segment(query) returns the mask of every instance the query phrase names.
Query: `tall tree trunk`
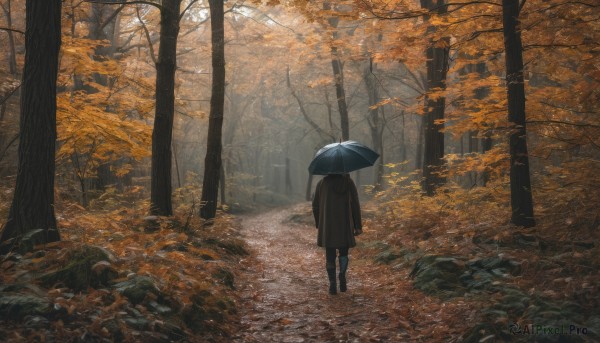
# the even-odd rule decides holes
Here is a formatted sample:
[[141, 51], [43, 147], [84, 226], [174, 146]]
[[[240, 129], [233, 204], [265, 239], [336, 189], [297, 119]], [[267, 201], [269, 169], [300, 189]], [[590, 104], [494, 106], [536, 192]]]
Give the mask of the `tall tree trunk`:
[[[369, 66], [365, 69], [363, 77], [364, 82], [367, 89], [369, 110], [368, 118], [368, 122], [372, 139], [373, 149], [383, 157], [383, 148], [381, 124], [379, 115], [380, 107], [375, 107], [379, 100], [378, 89], [374, 72], [376, 69], [376, 64], [373, 63], [372, 57], [369, 57]], [[374, 178], [374, 186], [373, 191], [376, 192], [381, 190], [383, 175], [383, 158], [380, 158], [377, 162]]]
[[[444, 118], [445, 104], [445, 98], [437, 96], [433, 97], [425, 96], [424, 139], [423, 180], [422, 186], [424, 193], [429, 196], [434, 195], [437, 188], [446, 182], [443, 167], [444, 163], [443, 159], [444, 155], [444, 134], [443, 132], [444, 124], [440, 122]], [[449, 38], [444, 38], [436, 42], [430, 39], [429, 46], [426, 51], [427, 59], [427, 91], [437, 91], [444, 90], [446, 86], [445, 84], [448, 67], [449, 49]], [[444, 5], [444, 0], [421, 0], [421, 6], [431, 11], [439, 14], [446, 13], [448, 9]], [[435, 27], [429, 26], [428, 32], [435, 32]]]
[[535, 226], [530, 179], [528, 154], [526, 136], [525, 94], [523, 74], [523, 68], [522, 45], [519, 18], [519, 0], [502, 0], [503, 12], [503, 25], [505, 53], [508, 111], [508, 120], [515, 125], [509, 139], [510, 159], [510, 173], [511, 203], [512, 213], [511, 222], [520, 226], [531, 227]]
[[155, 115], [152, 138], [151, 194], [151, 205], [150, 210], [151, 214], [168, 216], [172, 215], [172, 186], [171, 182], [172, 156], [171, 146], [174, 115], [176, 57], [177, 49], [177, 38], [179, 31], [180, 0], [164, 0], [162, 3], [160, 29], [160, 41], [158, 57], [156, 64], [156, 100]]
[[212, 64], [213, 71], [212, 80], [212, 91], [210, 104], [211, 106], [210, 110], [207, 143], [207, 150], [205, 158], [205, 167], [202, 194], [202, 206], [200, 212], [201, 217], [205, 219], [210, 219], [214, 218], [216, 214], [219, 180], [221, 164], [222, 136], [222, 132], [224, 105], [225, 83], [225, 63], [224, 40], [224, 10], [223, 0], [209, 0], [211, 19]]
[[20, 119], [20, 139], [18, 153], [18, 171], [13, 199], [6, 225], [0, 236], [0, 252], [4, 253], [13, 247], [15, 242], [10, 239], [20, 237], [26, 234], [41, 230], [39, 234], [32, 234], [31, 243], [43, 243], [61, 240], [56, 224], [54, 209], [55, 148], [56, 140], [56, 85], [58, 69], [58, 59], [61, 42], [61, 0], [26, 0], [25, 62], [23, 74]]
[[[349, 119], [345, 93], [344, 82], [343, 65], [340, 59], [338, 48], [335, 46], [335, 42], [338, 38], [337, 28], [339, 21], [339, 17], [330, 17], [328, 20], [329, 24], [333, 30], [332, 35], [333, 42], [331, 48], [331, 54], [332, 56], [331, 61], [335, 85], [339, 113], [342, 133], [342, 139], [345, 141], [349, 139]], [[328, 1], [323, 4], [323, 10], [331, 10], [331, 5]]]

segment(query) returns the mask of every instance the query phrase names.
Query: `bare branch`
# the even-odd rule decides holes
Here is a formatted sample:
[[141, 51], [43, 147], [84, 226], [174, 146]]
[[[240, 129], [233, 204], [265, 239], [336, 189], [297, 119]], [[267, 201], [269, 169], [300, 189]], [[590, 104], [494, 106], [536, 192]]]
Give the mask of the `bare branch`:
[[136, 14], [138, 19], [142, 25], [146, 37], [149, 45], [149, 53], [155, 65], [157, 62], [156, 57], [154, 53], [154, 49], [152, 40], [151, 39], [149, 31], [140, 15], [138, 6], [137, 8], [136, 6]]
[[25, 34], [25, 32], [20, 30], [11, 28], [3, 27], [0, 26], [0, 30], [2, 30], [10, 32], [16, 32], [21, 34]]
[[0, 105], [4, 103], [6, 101], [21, 87], [22, 83], [19, 83], [15, 88], [8, 92], [9, 93], [0, 100]]
[[84, 2], [93, 3], [105, 4], [110, 5], [126, 5], [143, 4], [150, 5], [159, 9], [162, 9], [162, 6], [158, 3], [147, 1], [140, 0], [124, 1], [103, 0], [84, 0]]
[[191, 0], [189, 4], [186, 7], [180, 14], [179, 19], [180, 22], [182, 19], [186, 13], [198, 0]]
[[118, 14], [125, 8], [125, 5], [122, 5], [117, 9], [107, 18], [105, 22], [100, 25], [100, 29], [104, 29], [109, 23], [113, 21]]

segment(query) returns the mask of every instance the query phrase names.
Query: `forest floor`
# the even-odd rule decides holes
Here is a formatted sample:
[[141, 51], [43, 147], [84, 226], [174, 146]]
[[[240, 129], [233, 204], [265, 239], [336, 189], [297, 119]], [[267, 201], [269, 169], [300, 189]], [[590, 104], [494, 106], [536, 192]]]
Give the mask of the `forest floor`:
[[[505, 222], [504, 209], [492, 202], [483, 215], [461, 215], [474, 212], [461, 206], [434, 206], [436, 199], [413, 201], [406, 197], [404, 207], [387, 207], [379, 202], [367, 201], [362, 206], [364, 233], [357, 238], [357, 246], [350, 251], [347, 292], [329, 296], [323, 249], [316, 246], [316, 232], [309, 202], [232, 216], [221, 212], [212, 224], [193, 216], [194, 208], [183, 209], [172, 217], [146, 217], [145, 203], [133, 208], [122, 201], [107, 205], [103, 209], [87, 210], [74, 205], [62, 206], [57, 213], [62, 241], [33, 247], [29, 252], [15, 251], [0, 257], [0, 341], [15, 342], [365, 342], [600, 342], [600, 261], [599, 230], [563, 226], [555, 219], [542, 221], [535, 229], [522, 229]], [[472, 202], [481, 210], [486, 203]]]
[[[423, 294], [413, 288], [409, 277], [410, 269], [405, 267], [392, 275], [388, 266], [375, 263], [364, 244], [350, 250], [350, 261], [348, 275], [348, 292], [329, 296], [323, 249], [316, 246], [316, 232], [306, 203], [290, 208], [278, 209], [242, 219], [243, 236], [257, 260], [247, 264], [248, 269], [243, 278], [242, 299], [242, 329], [236, 338], [236, 342], [384, 342], [429, 341], [437, 329], [449, 338], [460, 335], [464, 327], [453, 328], [443, 324], [436, 312], [442, 310], [442, 304], [435, 298], [423, 303]], [[364, 236], [358, 237], [358, 241], [370, 235], [368, 226]], [[469, 317], [469, 310], [465, 307], [461, 315]]]
[[[377, 209], [365, 207], [364, 234], [358, 237], [358, 247], [351, 249], [347, 292], [329, 296], [323, 249], [316, 246], [316, 233], [309, 205], [305, 203], [285, 208], [274, 209], [264, 213], [240, 217], [243, 237], [249, 246], [252, 255], [242, 261], [242, 272], [236, 278], [240, 299], [241, 328], [234, 338], [235, 342], [503, 342], [521, 341], [566, 342], [597, 341], [598, 311], [593, 309], [599, 298], [596, 287], [588, 283], [598, 278], [595, 272], [587, 272], [576, 280], [562, 269], [570, 258], [563, 254], [564, 264], [551, 263], [544, 272], [533, 267], [535, 256], [527, 263], [527, 256], [532, 250], [533, 235], [525, 237], [525, 246], [501, 247], [494, 243], [489, 250], [461, 238], [457, 246], [471, 245], [471, 253], [462, 257], [460, 253], [442, 255], [443, 248], [435, 249], [436, 236], [431, 239], [433, 247], [409, 248], [424, 238], [408, 229], [399, 236], [397, 230], [382, 227], [381, 222], [373, 217]], [[527, 331], [555, 325], [565, 325], [562, 332], [544, 333]], [[584, 282], [578, 295], [587, 299], [573, 299], [571, 282]], [[589, 251], [575, 252], [576, 257], [590, 256]], [[586, 334], [569, 331], [571, 325], [580, 330], [585, 329]], [[444, 239], [457, 234], [451, 230]]]

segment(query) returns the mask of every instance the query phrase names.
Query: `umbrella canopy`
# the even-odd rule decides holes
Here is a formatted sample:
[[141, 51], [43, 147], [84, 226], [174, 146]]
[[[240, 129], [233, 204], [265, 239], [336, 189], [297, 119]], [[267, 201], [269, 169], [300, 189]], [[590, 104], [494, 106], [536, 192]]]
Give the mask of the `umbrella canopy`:
[[355, 141], [344, 141], [344, 142], [328, 144], [319, 150], [310, 164], [308, 168], [309, 172], [316, 175], [340, 174], [344, 174], [367, 167], [372, 166], [380, 155], [368, 147]]

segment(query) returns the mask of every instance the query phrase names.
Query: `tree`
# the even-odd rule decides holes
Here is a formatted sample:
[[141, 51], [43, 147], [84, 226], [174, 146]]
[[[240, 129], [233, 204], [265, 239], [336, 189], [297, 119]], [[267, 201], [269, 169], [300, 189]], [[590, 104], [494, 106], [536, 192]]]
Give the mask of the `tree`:
[[[339, 20], [339, 16], [330, 16], [327, 20], [332, 31], [331, 53], [331, 62], [336, 91], [336, 95], [340, 117], [340, 121], [342, 133], [341, 139], [345, 141], [349, 139], [349, 126], [348, 107], [346, 102], [346, 98], [344, 84], [344, 79], [343, 64], [341, 60], [336, 40], [339, 40], [338, 28]], [[332, 8], [330, 2], [323, 2], [323, 10], [331, 10]]]
[[[425, 194], [429, 196], [434, 195], [436, 189], [441, 185], [445, 183], [445, 177], [443, 173], [444, 142], [443, 123], [445, 107], [445, 96], [438, 94], [427, 94], [425, 98], [424, 121], [424, 148], [423, 171], [423, 180], [422, 187]], [[449, 38], [442, 38], [436, 41], [432, 37], [426, 50], [427, 62], [427, 88], [428, 92], [440, 92], [446, 89], [446, 76], [448, 68], [449, 48]], [[421, 0], [421, 6], [429, 11], [441, 14], [448, 12], [444, 0]], [[435, 27], [431, 24], [427, 30], [430, 34], [435, 31]]]
[[209, 123], [207, 141], [207, 149], [205, 159], [204, 174], [201, 200], [202, 204], [200, 211], [201, 218], [210, 219], [215, 218], [216, 212], [219, 182], [220, 178], [222, 141], [222, 131], [224, 108], [225, 84], [224, 17], [224, 11], [223, 0], [209, 0], [211, 19], [212, 67], [213, 71], [212, 78], [212, 88], [210, 106]]
[[150, 213], [157, 215], [172, 215], [172, 198], [171, 171], [172, 150], [171, 146], [173, 127], [175, 100], [175, 80], [177, 45], [177, 38], [179, 31], [180, 8], [181, 0], [164, 0], [160, 9], [161, 16], [160, 27], [160, 43], [158, 55], [156, 62], [156, 103], [154, 125], [152, 137], [151, 197]]
[[527, 139], [525, 105], [525, 91], [523, 75], [523, 65], [522, 44], [519, 23], [519, 0], [502, 0], [504, 41], [505, 49], [506, 77], [508, 108], [508, 120], [515, 125], [509, 139], [510, 161], [510, 181], [512, 214], [511, 222], [517, 225], [528, 227], [535, 226], [529, 169], [529, 160], [527, 146]]
[[44, 1], [26, 0], [26, 8], [25, 61], [22, 87], [20, 125], [20, 139], [18, 153], [18, 170], [13, 200], [6, 225], [0, 236], [0, 252], [5, 253], [26, 236], [30, 238], [32, 244], [59, 241], [60, 237], [56, 224], [54, 209], [55, 148], [56, 138], [56, 85], [58, 70], [58, 60], [61, 42], [61, 0], [48, 0]]

